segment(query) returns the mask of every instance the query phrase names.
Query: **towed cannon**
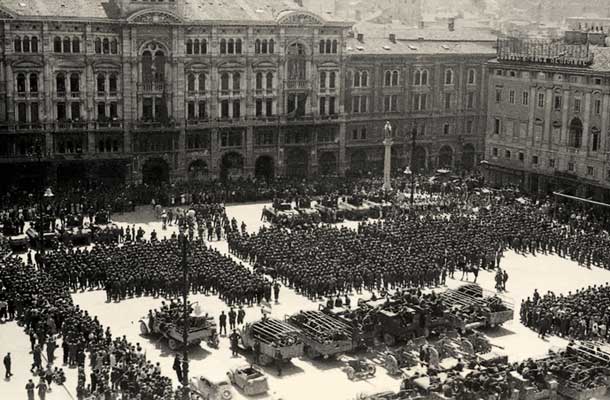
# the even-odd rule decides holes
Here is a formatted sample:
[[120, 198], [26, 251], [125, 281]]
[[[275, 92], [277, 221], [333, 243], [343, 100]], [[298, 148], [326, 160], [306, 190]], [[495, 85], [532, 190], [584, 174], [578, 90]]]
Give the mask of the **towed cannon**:
[[470, 284], [459, 287], [457, 290], [449, 289], [439, 295], [444, 302], [455, 310], [458, 318], [461, 322], [461, 328], [471, 329], [482, 328], [493, 328], [513, 319], [514, 315], [514, 308], [512, 302], [507, 298], [494, 293], [487, 293], [479, 286], [475, 284]]

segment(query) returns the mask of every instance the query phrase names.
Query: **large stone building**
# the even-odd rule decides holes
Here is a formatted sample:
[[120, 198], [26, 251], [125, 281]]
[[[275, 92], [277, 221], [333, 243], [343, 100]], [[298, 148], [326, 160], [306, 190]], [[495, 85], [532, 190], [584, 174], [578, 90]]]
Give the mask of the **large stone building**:
[[489, 83], [488, 122], [486, 140], [486, 162], [489, 180], [492, 184], [501, 185], [512, 183], [530, 191], [547, 193], [554, 190], [609, 201], [610, 172], [608, 168], [610, 95], [610, 48], [605, 46], [606, 35], [599, 30], [588, 31], [567, 31], [563, 41], [554, 41], [506, 39], [498, 42], [498, 58], [488, 63]]
[[492, 40], [443, 40], [438, 37], [407, 40], [389, 34], [382, 38], [353, 35], [351, 24], [328, 15], [319, 16], [288, 0], [191, 1], [177, 0], [49, 0], [42, 2], [4, 0], [0, 6], [0, 168], [3, 186], [16, 180], [37, 182], [42, 172], [52, 181], [68, 182], [87, 181], [92, 178], [153, 182], [202, 177], [344, 174], [349, 170], [372, 170], [380, 160], [383, 120], [391, 119], [397, 136], [394, 167], [399, 169], [409, 156], [405, 136], [414, 125], [419, 131], [417, 153], [421, 166], [472, 166], [482, 147], [485, 107], [485, 61], [491, 53]]

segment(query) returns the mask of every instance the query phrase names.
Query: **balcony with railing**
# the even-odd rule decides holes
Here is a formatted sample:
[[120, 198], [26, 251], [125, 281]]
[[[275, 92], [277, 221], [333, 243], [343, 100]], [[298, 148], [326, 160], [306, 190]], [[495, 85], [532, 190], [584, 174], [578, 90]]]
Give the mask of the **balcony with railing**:
[[286, 80], [285, 83], [285, 87], [290, 90], [299, 89], [305, 90], [306, 89], [310, 89], [310, 81], [306, 80]]
[[137, 84], [138, 93], [143, 94], [156, 94], [171, 93], [172, 89], [172, 85], [162, 81], [156, 81], [152, 82], [143, 82]]
[[163, 120], [159, 119], [155, 120], [139, 120], [132, 123], [132, 128], [136, 130], [175, 130], [179, 129], [180, 125], [175, 119], [170, 117], [170, 118]]

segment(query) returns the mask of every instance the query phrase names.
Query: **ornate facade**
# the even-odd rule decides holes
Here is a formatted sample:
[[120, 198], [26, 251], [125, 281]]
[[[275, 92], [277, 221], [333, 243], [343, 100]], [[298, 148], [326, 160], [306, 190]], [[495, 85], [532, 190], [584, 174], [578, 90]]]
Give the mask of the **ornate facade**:
[[[8, 0], [0, 9], [0, 166], [5, 184], [15, 177], [35, 180], [41, 170], [62, 183], [98, 178], [148, 182], [217, 176], [268, 176], [334, 174], [375, 169], [380, 160], [383, 124], [387, 118], [396, 126], [395, 169], [405, 166], [409, 153], [407, 133], [414, 127], [420, 131], [416, 152], [421, 168], [441, 166], [472, 166], [482, 149], [482, 122], [485, 109], [485, 61], [491, 51], [491, 44], [454, 43], [414, 44], [391, 37], [369, 41], [351, 36], [350, 23], [316, 15], [297, 5], [283, 0], [245, 0], [237, 5], [212, 0], [207, 7], [179, 0], [114, 0], [102, 3], [96, 0], [49, 0], [42, 11], [34, 5]], [[43, 161], [42, 169], [33, 165]]]
[[607, 157], [610, 146], [608, 139], [610, 128], [608, 117], [610, 109], [610, 54], [605, 46], [605, 34], [586, 32], [568, 32], [564, 43], [518, 40], [499, 44], [499, 59], [490, 62], [488, 120], [485, 156], [489, 181], [497, 185], [514, 184], [529, 191], [546, 193], [556, 191], [606, 201], [610, 200], [610, 171]]

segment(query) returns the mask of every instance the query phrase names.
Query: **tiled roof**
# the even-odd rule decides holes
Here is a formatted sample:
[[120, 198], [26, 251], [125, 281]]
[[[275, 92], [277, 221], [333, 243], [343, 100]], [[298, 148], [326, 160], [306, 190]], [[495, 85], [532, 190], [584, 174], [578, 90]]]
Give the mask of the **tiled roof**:
[[2, 0], [1, 5], [10, 11], [20, 16], [62, 16], [74, 18], [109, 18], [116, 13], [113, 6], [107, 1], [101, 0]]
[[455, 31], [449, 31], [447, 26], [436, 26], [424, 27], [423, 29], [395, 24], [388, 24], [386, 25], [367, 22], [358, 22], [353, 28], [355, 32], [364, 34], [366, 39], [367, 35], [372, 38], [387, 38], [391, 32], [399, 39], [408, 40], [417, 40], [421, 38], [425, 40], [446, 41], [487, 41], [492, 42], [496, 40], [497, 36], [492, 33], [490, 29], [462, 27], [459, 24], [460, 20], [456, 20]]
[[610, 48], [604, 47], [597, 47], [590, 47], [594, 54], [593, 63], [590, 67], [593, 70], [606, 72], [610, 71]]
[[394, 44], [388, 39], [378, 39], [365, 37], [363, 42], [360, 42], [356, 39], [349, 39], [347, 43], [347, 54], [352, 55], [364, 54], [371, 55], [385, 55], [389, 54], [398, 55], [423, 55], [462, 54], [476, 54], [495, 55], [496, 51], [493, 47], [496, 43], [463, 42], [416, 41], [418, 40], [410, 41], [398, 40]]

